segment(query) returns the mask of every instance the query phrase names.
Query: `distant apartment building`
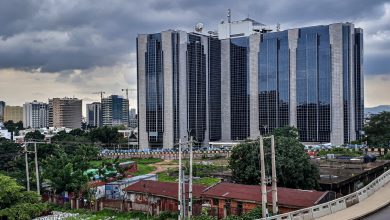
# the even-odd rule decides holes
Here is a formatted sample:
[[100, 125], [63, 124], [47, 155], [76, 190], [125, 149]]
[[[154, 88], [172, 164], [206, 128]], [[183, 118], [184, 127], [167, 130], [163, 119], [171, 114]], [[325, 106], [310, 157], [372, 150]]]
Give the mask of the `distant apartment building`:
[[112, 95], [110, 96], [102, 99], [102, 109], [103, 125], [106, 126], [112, 126], [123, 125], [127, 127], [128, 126], [129, 118], [129, 104], [128, 99], [125, 98], [121, 96], [116, 95]]
[[137, 38], [137, 67], [139, 134], [139, 148], [170, 148], [176, 145], [178, 141], [192, 135], [197, 142], [207, 146], [212, 141], [230, 142], [238, 140], [254, 139], [281, 127], [292, 126], [299, 130], [299, 137], [302, 142], [329, 143], [340, 145], [360, 138], [362, 132], [364, 107], [363, 93], [363, 30], [355, 27], [352, 23], [339, 23], [274, 31], [268, 29], [266, 25], [248, 18], [231, 22], [230, 18], [218, 25], [218, 31], [203, 35], [200, 30], [194, 34], [178, 30], [170, 30], [152, 34], [140, 34]]
[[49, 126], [49, 106], [47, 103], [41, 102], [35, 100], [32, 102], [26, 102], [23, 106], [23, 124], [24, 128], [45, 128]]
[[86, 107], [86, 121], [89, 127], [101, 127], [103, 124], [102, 110], [102, 106], [101, 103], [97, 102], [93, 102], [95, 103], [87, 104]]
[[54, 127], [63, 127], [75, 129], [77, 128], [81, 128], [82, 118], [82, 100], [75, 98], [54, 98], [49, 100], [49, 126]]
[[0, 101], [0, 122], [4, 122], [4, 114], [6, 103], [4, 101]]
[[131, 108], [129, 112], [129, 119], [136, 118], [136, 113], [137, 115], [136, 110], [137, 109], [132, 108]]
[[8, 104], [5, 108], [4, 113], [4, 120], [5, 122], [9, 121], [18, 122], [23, 121], [23, 107], [19, 106], [8, 106]]

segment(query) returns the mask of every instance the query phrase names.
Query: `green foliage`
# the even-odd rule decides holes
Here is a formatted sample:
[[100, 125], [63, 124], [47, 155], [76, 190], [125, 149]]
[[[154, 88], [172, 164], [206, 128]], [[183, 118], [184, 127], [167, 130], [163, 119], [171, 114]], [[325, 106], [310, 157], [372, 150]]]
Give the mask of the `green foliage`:
[[[292, 188], [311, 189], [318, 188], [318, 184], [319, 172], [317, 167], [310, 163], [310, 159], [304, 150], [304, 146], [298, 141], [297, 134], [293, 131], [295, 130], [289, 131], [285, 128], [281, 129], [276, 129], [274, 130], [276, 145], [276, 164], [278, 184], [280, 186]], [[258, 142], [246, 142], [233, 148], [231, 157], [229, 161], [229, 165], [232, 170], [233, 177], [237, 182], [245, 184], [259, 184], [260, 180], [259, 161], [259, 146]], [[270, 157], [266, 157], [266, 174], [270, 176], [271, 174], [271, 168]], [[264, 141], [265, 152], [270, 152], [270, 141]], [[287, 136], [279, 136], [287, 133]]]
[[38, 130], [33, 131], [35, 132], [30, 132], [25, 135], [25, 140], [44, 140], [45, 136], [46, 135], [40, 134], [42, 133]]
[[16, 123], [15, 124], [12, 120], [8, 120], [10, 121], [4, 122], [4, 126], [8, 131], [9, 132], [15, 132], [15, 135], [18, 135], [20, 130], [21, 130], [25, 129], [23, 127], [23, 123], [24, 122], [20, 121]]
[[16, 166], [16, 161], [15, 161], [22, 153], [22, 149], [19, 144], [13, 143], [12, 141], [4, 139], [1, 139], [0, 144], [0, 170], [6, 171], [8, 172], [13, 171]]
[[390, 139], [390, 112], [380, 112], [382, 113], [372, 116], [369, 122], [365, 127], [364, 129], [367, 136], [367, 141], [369, 146], [372, 147], [389, 147]]
[[39, 197], [36, 193], [32, 192], [26, 192], [22, 186], [18, 185], [16, 181], [10, 177], [0, 174], [0, 192], [0, 218], [13, 219], [30, 219], [38, 216], [47, 210], [47, 208], [45, 204], [39, 202]]
[[317, 155], [320, 156], [324, 156], [328, 154], [334, 154], [338, 156], [350, 156], [352, 157], [361, 156], [364, 154], [360, 151], [357, 151], [345, 148], [334, 148], [332, 149], [327, 151], [325, 150], [320, 150]]
[[89, 136], [91, 141], [95, 142], [99, 142], [107, 144], [117, 143], [118, 139], [118, 128], [116, 127], [111, 127], [105, 126], [103, 127], [97, 128], [90, 131]]
[[387, 152], [384, 156], [385, 161], [386, 160], [390, 160], [390, 152]]

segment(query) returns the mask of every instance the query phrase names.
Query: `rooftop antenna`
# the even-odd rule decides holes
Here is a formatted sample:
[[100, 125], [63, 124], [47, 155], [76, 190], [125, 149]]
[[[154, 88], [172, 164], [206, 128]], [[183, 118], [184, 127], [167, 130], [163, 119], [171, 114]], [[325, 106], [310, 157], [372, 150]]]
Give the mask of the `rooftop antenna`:
[[229, 7], [228, 12], [228, 16], [227, 14], [228, 22], [229, 23], [231, 23], [231, 11]]

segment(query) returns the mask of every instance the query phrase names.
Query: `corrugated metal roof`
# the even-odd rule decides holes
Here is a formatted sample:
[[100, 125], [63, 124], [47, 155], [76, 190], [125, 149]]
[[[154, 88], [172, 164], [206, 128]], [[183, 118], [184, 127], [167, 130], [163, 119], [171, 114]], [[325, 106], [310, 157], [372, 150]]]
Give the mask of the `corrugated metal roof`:
[[[222, 198], [233, 199], [241, 201], [249, 201], [259, 203], [261, 203], [261, 187], [258, 185], [249, 185], [226, 183], [222, 182], [210, 188], [201, 194], [205, 197], [212, 198]], [[278, 203], [282, 205], [294, 207], [309, 207], [317, 204], [317, 203], [327, 192], [323, 192], [312, 190], [304, 190], [278, 187]], [[267, 200], [272, 201], [271, 187], [267, 187]]]
[[[146, 180], [142, 180], [138, 182], [123, 189], [123, 191], [132, 192], [146, 193], [151, 194], [158, 196], [167, 197], [177, 199], [178, 197], [178, 183], [163, 182]], [[202, 185], [193, 185], [193, 197], [198, 198], [200, 198], [201, 194], [207, 187]], [[186, 192], [188, 192], [188, 188], [188, 184], [186, 184]]]

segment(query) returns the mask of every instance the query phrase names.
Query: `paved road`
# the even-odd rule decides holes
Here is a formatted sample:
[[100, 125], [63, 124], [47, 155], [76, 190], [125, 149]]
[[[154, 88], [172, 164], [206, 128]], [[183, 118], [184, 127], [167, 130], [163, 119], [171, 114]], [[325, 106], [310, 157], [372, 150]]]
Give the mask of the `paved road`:
[[[379, 208], [377, 207], [383, 207], [390, 204], [390, 183], [388, 183], [372, 195], [360, 203], [359, 203], [341, 211], [319, 218], [318, 220], [348, 220], [355, 219], [358, 217], [363, 216], [369, 213], [373, 212]], [[388, 205], [385, 209], [378, 212], [378, 215], [383, 212], [384, 217], [377, 220], [390, 220], [390, 215], [386, 215], [390, 213], [389, 207]], [[374, 214], [373, 216], [367, 217], [366, 219], [374, 218]]]
[[363, 219], [366, 220], [389, 220], [390, 218], [390, 205], [385, 208], [376, 213], [375, 213], [372, 215], [365, 218]]

